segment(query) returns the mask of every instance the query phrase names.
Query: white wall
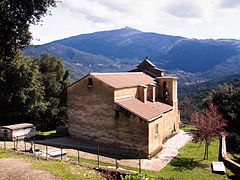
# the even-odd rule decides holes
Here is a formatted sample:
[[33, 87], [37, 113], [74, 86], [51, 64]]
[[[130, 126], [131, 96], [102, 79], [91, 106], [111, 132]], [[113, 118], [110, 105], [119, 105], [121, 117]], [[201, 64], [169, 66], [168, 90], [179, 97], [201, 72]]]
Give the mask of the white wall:
[[22, 139], [26, 137], [27, 138], [28, 138], [32, 137], [36, 135], [36, 128], [35, 126], [31, 128], [25, 128], [21, 129], [13, 130], [12, 135], [12, 139]]

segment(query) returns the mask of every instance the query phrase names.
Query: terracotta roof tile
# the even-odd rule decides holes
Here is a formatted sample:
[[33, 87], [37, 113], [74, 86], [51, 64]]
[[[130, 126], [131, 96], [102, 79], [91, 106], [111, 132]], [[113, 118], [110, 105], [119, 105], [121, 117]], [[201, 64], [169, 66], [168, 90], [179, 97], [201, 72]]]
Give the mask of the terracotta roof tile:
[[154, 78], [151, 77], [142, 72], [126, 72], [124, 73], [90, 73], [90, 75], [94, 77], [115, 88], [134, 87], [134, 86], [150, 84], [151, 83], [155, 83]]
[[115, 101], [115, 103], [119, 105], [125, 109], [131, 112], [137, 116], [145, 120], [150, 121], [158, 117], [163, 114], [163, 113], [172, 109], [173, 109], [173, 107], [167, 104], [160, 102], [153, 102], [147, 101], [147, 103], [145, 104], [141, 101], [135, 98], [125, 98], [127, 99], [123, 99]]

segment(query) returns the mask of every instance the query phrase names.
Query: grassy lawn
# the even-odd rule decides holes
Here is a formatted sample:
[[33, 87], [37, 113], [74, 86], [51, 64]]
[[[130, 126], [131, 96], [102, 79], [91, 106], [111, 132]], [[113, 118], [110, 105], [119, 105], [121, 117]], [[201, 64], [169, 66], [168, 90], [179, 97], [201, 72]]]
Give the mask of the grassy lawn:
[[22, 158], [32, 163], [33, 164], [32, 167], [34, 168], [43, 169], [47, 170], [56, 175], [62, 179], [70, 180], [73, 179], [102, 179], [99, 172], [96, 171], [82, 166], [72, 165], [71, 163], [65, 162], [48, 160], [44, 160], [36, 158], [29, 157], [24, 155], [19, 155], [13, 152], [11, 152], [0, 150], [0, 158]]
[[189, 125], [184, 125], [184, 127], [179, 128], [182, 130], [187, 130], [191, 131], [198, 130], [196, 127]]
[[[203, 160], [204, 150], [204, 146], [199, 147], [199, 144], [194, 144], [196, 143], [191, 142], [181, 149], [180, 150], [180, 154], [175, 158], [163, 169], [159, 172], [148, 172], [151, 174], [155, 176], [156, 177], [161, 177], [167, 179], [192, 179], [197, 180], [197, 179], [201, 180], [205, 179], [207, 180], [211, 179], [211, 180], [215, 179], [218, 180], [223, 179], [227, 179], [227, 175], [221, 175], [212, 173], [211, 168], [211, 162], [214, 161], [218, 161], [219, 140], [215, 140], [217, 141], [212, 142], [209, 147], [209, 159], [207, 160]], [[230, 174], [232, 172], [228, 171], [226, 171]]]
[[49, 131], [43, 132], [39, 131], [38, 130], [36, 134], [45, 136], [49, 136], [49, 135], [57, 133], [56, 132], [56, 130], [51, 130], [53, 131]]
[[227, 157], [232, 160], [238, 163], [240, 163], [240, 154], [235, 154], [227, 153]]
[[[227, 179], [227, 175], [221, 175], [212, 173], [211, 168], [211, 161], [218, 161], [219, 143], [219, 139], [210, 144], [209, 149], [209, 160], [203, 160], [204, 150], [204, 144], [201, 145], [191, 142], [181, 149], [179, 155], [170, 162], [165, 168], [158, 172], [152, 171], [142, 170], [143, 173], [154, 176], [157, 179], [192, 179], [196, 180], [213, 179], [219, 180], [223, 179]], [[34, 159], [27, 157], [34, 165], [32, 166], [41, 169], [46, 169], [56, 174], [64, 179], [77, 179], [85, 174], [91, 174], [87, 177], [92, 177], [92, 179], [97, 179], [101, 176], [94, 171], [90, 169], [80, 166], [73, 165], [69, 163], [58, 161], [50, 161], [40, 160]], [[21, 155], [15, 155], [15, 153], [6, 152], [0, 150], [0, 158], [12, 156], [25, 157]], [[80, 158], [80, 163], [84, 162], [87, 163], [97, 165], [97, 161]], [[115, 164], [100, 162], [100, 166], [111, 166], [115, 167]], [[120, 166], [120, 167], [128, 170], [132, 170], [138, 172], [137, 168], [128, 167], [124, 166]], [[77, 161], [77, 157], [67, 156], [76, 161]], [[227, 170], [228, 175], [232, 175], [231, 171]]]
[[[163, 169], [159, 172], [154, 171], [142, 170], [143, 173], [151, 175], [158, 179], [186, 179], [202, 180], [217, 179], [215, 180], [227, 179], [227, 175], [221, 175], [212, 173], [211, 166], [211, 161], [218, 161], [219, 143], [219, 139], [210, 144], [209, 149], [209, 160], [203, 160], [204, 152], [204, 144], [201, 145], [191, 142], [181, 149], [179, 155], [175, 158]], [[97, 165], [97, 161], [93, 160], [88, 160], [80, 158], [80, 162], [83, 162]], [[100, 166], [116, 166], [110, 163], [100, 162]], [[129, 170], [133, 170], [138, 172], [138, 169], [124, 166], [119, 167]], [[228, 175], [232, 175], [231, 171], [227, 170]], [[77, 157], [69, 157], [71, 158], [77, 161]]]
[[[98, 161], [89, 159], [79, 158], [79, 162], [82, 163], [86, 163], [96, 165], [98, 165]], [[116, 164], [109, 163], [101, 161], [99, 163], [100, 166], [104, 166], [108, 167], [106, 166], [116, 167]], [[121, 166], [121, 165], [118, 167], [128, 170], [130, 170], [138, 172], [140, 170], [137, 168], [125, 166]], [[73, 160], [78, 161], [78, 157], [73, 156], [69, 156], [67, 157]]]

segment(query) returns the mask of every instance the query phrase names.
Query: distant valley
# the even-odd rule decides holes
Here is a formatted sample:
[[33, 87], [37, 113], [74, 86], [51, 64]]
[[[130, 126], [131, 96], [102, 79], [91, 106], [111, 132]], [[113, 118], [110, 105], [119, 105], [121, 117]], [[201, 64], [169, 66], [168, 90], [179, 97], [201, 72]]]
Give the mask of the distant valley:
[[47, 44], [36, 46], [30, 46], [26, 48], [24, 53], [26, 56], [39, 57], [41, 53], [46, 52], [54, 56], [60, 57], [62, 58], [66, 68], [70, 68], [72, 73], [72, 81], [75, 81], [90, 72], [113, 72], [126, 71], [133, 68], [147, 56], [149, 56], [149, 60], [151, 61], [160, 68], [165, 69], [168, 74], [173, 74], [180, 77], [180, 84], [192, 84], [209, 80], [232, 74], [236, 74], [240, 72], [240, 40], [228, 39], [220, 39], [216, 40], [210, 39], [203, 40], [193, 39], [188, 39], [183, 37], [166, 35], [154, 33], [142, 32], [138, 30], [127, 27], [120, 29], [79, 35], [56, 41]]

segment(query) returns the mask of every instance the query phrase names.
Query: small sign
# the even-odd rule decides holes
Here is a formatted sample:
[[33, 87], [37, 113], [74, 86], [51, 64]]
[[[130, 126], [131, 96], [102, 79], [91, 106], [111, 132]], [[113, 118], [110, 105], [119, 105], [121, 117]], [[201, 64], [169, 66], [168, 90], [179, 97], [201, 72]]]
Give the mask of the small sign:
[[213, 161], [212, 164], [212, 170], [213, 172], [222, 173], [226, 173], [225, 167], [223, 162], [219, 162]]

